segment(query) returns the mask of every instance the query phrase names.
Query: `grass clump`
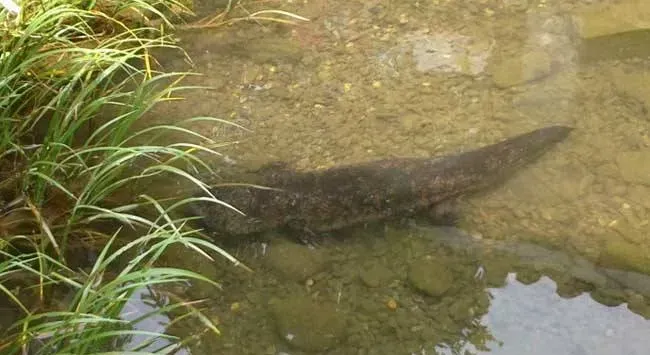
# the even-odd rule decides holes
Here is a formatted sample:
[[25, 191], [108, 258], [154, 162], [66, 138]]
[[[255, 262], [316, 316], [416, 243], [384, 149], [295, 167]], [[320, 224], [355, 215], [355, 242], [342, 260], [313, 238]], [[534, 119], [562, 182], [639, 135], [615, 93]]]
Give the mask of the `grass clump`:
[[[179, 90], [189, 89], [178, 84], [185, 73], [156, 72], [152, 49], [176, 48], [172, 39], [163, 32], [163, 26], [151, 27], [152, 23], [171, 25], [165, 16], [186, 9], [181, 2], [170, 0], [90, 1], [46, 0], [22, 2], [19, 14], [0, 8], [0, 295], [19, 312], [16, 321], [1, 328], [0, 354], [88, 354], [114, 351], [151, 352], [173, 352], [183, 343], [166, 335], [136, 329], [138, 323], [166, 312], [184, 310], [185, 314], [199, 317], [210, 332], [218, 332], [217, 327], [190, 302], [169, 302], [148, 313], [126, 320], [124, 313], [130, 299], [144, 288], [196, 279], [218, 286], [215, 281], [186, 270], [158, 266], [157, 261], [170, 246], [179, 244], [206, 257], [219, 254], [237, 262], [214, 244], [200, 238], [187, 224], [188, 220], [173, 213], [193, 200], [171, 197], [163, 200], [147, 193], [145, 187], [156, 179], [185, 180], [209, 194], [206, 184], [194, 176], [210, 168], [197, 154], [219, 155], [211, 146], [217, 144], [185, 125], [201, 119], [224, 124], [216, 118], [194, 118], [178, 124], [144, 127], [136, 124], [156, 103], [172, 99]], [[118, 237], [125, 229], [138, 234], [126, 243]], [[213, 196], [204, 198], [220, 204]]]

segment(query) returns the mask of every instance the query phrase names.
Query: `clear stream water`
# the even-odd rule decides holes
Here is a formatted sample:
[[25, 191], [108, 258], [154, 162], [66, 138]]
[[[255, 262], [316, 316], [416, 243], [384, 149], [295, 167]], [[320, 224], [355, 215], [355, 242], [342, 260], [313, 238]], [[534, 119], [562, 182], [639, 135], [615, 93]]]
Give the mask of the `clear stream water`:
[[[624, 36], [604, 36], [593, 41], [581, 23], [610, 31], [623, 15], [631, 23], [650, 14], [649, 6], [619, 7], [596, 14], [598, 7], [623, 1], [499, 0], [358, 1], [294, 0], [245, 4], [248, 11], [275, 7], [305, 16], [312, 21], [295, 26], [250, 23], [216, 29], [181, 30], [177, 33], [193, 61], [191, 66], [178, 54], [163, 55], [162, 63], [168, 71], [192, 69], [204, 75], [187, 79], [188, 83], [211, 86], [157, 108], [149, 122], [168, 122], [194, 116], [215, 116], [250, 128], [249, 132], [226, 126], [196, 126], [216, 141], [233, 143], [220, 149], [227, 158], [213, 162], [222, 174], [236, 179], [238, 169], [256, 167], [268, 162], [283, 161], [298, 169], [314, 169], [384, 157], [437, 155], [473, 149], [545, 125], [564, 124], [576, 127], [571, 137], [504, 185], [461, 201], [463, 218], [457, 229], [435, 228], [417, 221], [356, 228], [314, 250], [275, 237], [269, 244], [247, 243], [229, 250], [255, 271], [251, 274], [219, 261], [213, 264], [176, 250], [168, 262], [204, 271], [224, 284], [222, 291], [196, 285], [184, 291], [188, 297], [208, 297], [207, 313], [221, 324], [222, 336], [205, 335], [186, 351], [201, 354], [647, 354], [650, 310], [650, 145], [648, 60], [638, 55], [649, 45]], [[174, 324], [169, 331], [181, 335], [198, 335], [204, 328], [188, 321]], [[201, 1], [197, 8], [207, 16], [219, 2]]]

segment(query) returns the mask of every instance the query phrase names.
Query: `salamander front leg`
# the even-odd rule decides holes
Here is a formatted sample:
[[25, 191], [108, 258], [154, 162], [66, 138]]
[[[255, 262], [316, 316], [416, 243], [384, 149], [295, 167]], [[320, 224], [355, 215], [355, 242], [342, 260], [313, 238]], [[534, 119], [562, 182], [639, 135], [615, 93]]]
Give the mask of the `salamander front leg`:
[[287, 223], [292, 236], [298, 243], [305, 245], [311, 248], [316, 248], [323, 244], [324, 239], [323, 236], [316, 233], [309, 229], [304, 222], [296, 220]]

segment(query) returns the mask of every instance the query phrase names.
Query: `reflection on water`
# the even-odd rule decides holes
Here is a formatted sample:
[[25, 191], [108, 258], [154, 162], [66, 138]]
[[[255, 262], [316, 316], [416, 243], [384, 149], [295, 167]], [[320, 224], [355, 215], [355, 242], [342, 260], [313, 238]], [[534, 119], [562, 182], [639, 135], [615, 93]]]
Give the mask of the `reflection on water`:
[[[642, 317], [631, 312], [623, 305], [609, 307], [596, 302], [587, 293], [567, 300], [556, 294], [557, 286], [555, 282], [547, 277], [543, 277], [537, 282], [531, 285], [526, 285], [516, 280], [515, 274], [508, 274], [507, 286], [500, 288], [491, 288], [489, 291], [492, 296], [489, 312], [480, 320], [487, 327], [498, 342], [488, 342], [489, 351], [478, 350], [472, 345], [468, 345], [463, 349], [475, 354], [512, 355], [544, 355], [553, 354], [576, 355], [606, 355], [617, 354], [638, 355], [647, 354], [648, 350], [647, 336], [650, 332], [650, 323]], [[452, 355], [452, 352], [442, 347], [437, 347], [438, 354]]]
[[189, 355], [190, 353], [186, 348], [182, 347], [176, 348], [175, 344], [164, 337], [160, 337], [154, 334], [165, 334], [170, 323], [171, 319], [164, 313], [159, 311], [169, 303], [166, 297], [162, 297], [152, 289], [143, 287], [134, 292], [125, 305], [120, 315], [120, 319], [133, 323], [134, 330], [142, 332], [141, 334], [135, 334], [130, 336], [126, 339], [122, 339], [123, 343], [118, 347], [124, 351], [133, 351], [171, 353], [178, 355]]

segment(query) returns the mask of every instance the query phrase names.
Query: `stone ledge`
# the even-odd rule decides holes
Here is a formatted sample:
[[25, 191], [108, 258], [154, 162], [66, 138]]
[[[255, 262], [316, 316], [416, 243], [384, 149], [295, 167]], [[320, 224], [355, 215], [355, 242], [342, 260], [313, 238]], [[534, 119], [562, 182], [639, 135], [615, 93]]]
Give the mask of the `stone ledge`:
[[621, 59], [633, 57], [650, 57], [650, 1], [644, 0], [630, 0], [623, 3], [589, 7], [584, 10], [574, 13], [572, 17], [579, 41], [578, 48], [580, 60], [585, 62], [608, 59]]

